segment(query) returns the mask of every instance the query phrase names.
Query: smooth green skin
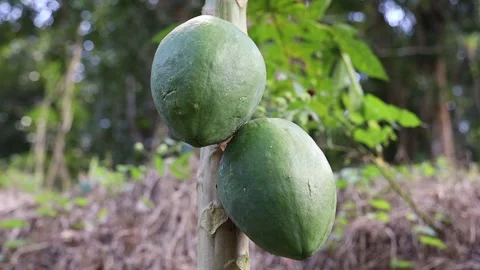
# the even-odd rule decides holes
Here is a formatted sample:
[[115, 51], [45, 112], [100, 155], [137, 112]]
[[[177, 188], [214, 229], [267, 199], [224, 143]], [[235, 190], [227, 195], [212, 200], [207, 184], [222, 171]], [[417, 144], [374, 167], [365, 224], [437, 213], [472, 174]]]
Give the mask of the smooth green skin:
[[164, 38], [157, 49], [152, 66], [151, 83], [152, 96], [158, 112], [175, 137], [195, 147], [202, 147], [222, 142], [229, 138], [239, 127], [249, 120], [261, 100], [266, 84], [266, 68], [264, 60], [258, 48], [252, 40], [236, 26], [229, 22], [213, 16], [203, 15], [194, 18], [177, 27]]
[[325, 242], [332, 229], [336, 210], [336, 189], [332, 171], [327, 159], [311, 137], [297, 125], [287, 120], [272, 118], [263, 118], [250, 121], [240, 128], [228, 145], [223, 155], [218, 172], [217, 187], [220, 200], [229, 216], [236, 226], [261, 248], [276, 255], [298, 260], [306, 259], [315, 253]]

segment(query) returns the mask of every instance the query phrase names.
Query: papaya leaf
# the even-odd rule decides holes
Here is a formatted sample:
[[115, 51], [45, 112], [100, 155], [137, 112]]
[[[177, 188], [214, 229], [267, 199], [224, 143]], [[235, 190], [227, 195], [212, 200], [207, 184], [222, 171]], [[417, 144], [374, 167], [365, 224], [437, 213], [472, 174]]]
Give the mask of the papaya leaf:
[[343, 32], [336, 31], [335, 34], [335, 40], [339, 46], [342, 52], [348, 54], [351, 59], [353, 64], [359, 71], [364, 73], [370, 76], [378, 79], [387, 80], [389, 79], [381, 63], [368, 46], [362, 41], [353, 38], [347, 35]]
[[399, 124], [404, 127], [410, 128], [419, 126], [421, 124], [421, 120], [414, 114], [408, 110], [402, 109], [386, 103], [374, 95], [369, 94], [365, 96], [364, 103], [364, 117], [368, 120], [374, 120], [378, 121], [383, 120], [388, 121], [391, 125], [395, 122]]
[[331, 0], [313, 0], [308, 7], [308, 17], [312, 19], [317, 20], [323, 18], [324, 15], [326, 10], [327, 10], [331, 3]]
[[401, 110], [400, 111], [398, 118], [398, 121], [401, 126], [411, 128], [420, 126], [422, 122], [421, 121], [415, 114], [407, 110], [403, 110], [405, 109]]
[[354, 140], [360, 143], [362, 143], [371, 148], [373, 148], [379, 144], [380, 142], [379, 138], [380, 136], [379, 131], [381, 131], [381, 129], [374, 129], [369, 127], [369, 129], [368, 130], [362, 129], [358, 129], [354, 130], [353, 136]]
[[364, 123], [364, 119], [360, 113], [353, 111], [355, 112], [350, 112], [348, 116], [349, 118], [354, 124], [359, 125], [363, 124]]
[[371, 148], [374, 148], [380, 145], [387, 145], [390, 140], [394, 140], [397, 138], [391, 126], [385, 126], [381, 127], [379, 124], [374, 121], [369, 121], [369, 125], [367, 129], [355, 129], [353, 133], [354, 140], [364, 144]]
[[364, 101], [364, 116], [366, 120], [373, 120], [378, 121], [383, 120], [387, 121], [391, 123], [395, 121], [398, 117], [399, 112], [397, 108], [393, 106], [387, 104], [377, 97], [370, 94], [366, 94]]
[[358, 33], [358, 29], [355, 28], [347, 24], [343, 23], [336, 23], [332, 26], [332, 30], [339, 35], [339, 34], [343, 36], [354, 38], [354, 36]]

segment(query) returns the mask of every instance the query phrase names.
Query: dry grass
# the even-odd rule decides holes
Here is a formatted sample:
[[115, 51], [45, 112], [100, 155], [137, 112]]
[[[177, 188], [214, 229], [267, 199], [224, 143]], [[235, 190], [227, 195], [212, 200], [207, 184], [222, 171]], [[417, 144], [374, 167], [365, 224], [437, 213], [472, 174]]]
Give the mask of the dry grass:
[[[143, 181], [114, 196], [109, 195], [105, 190], [97, 189], [89, 195], [90, 204], [86, 207], [77, 207], [54, 218], [41, 217], [36, 214], [33, 201], [23, 195], [21, 205], [10, 202], [8, 208], [0, 208], [0, 218], [22, 218], [30, 221], [30, 227], [0, 232], [0, 242], [15, 239], [27, 239], [30, 243], [16, 250], [2, 249], [4, 257], [0, 269], [150, 269], [183, 270], [195, 269], [197, 223], [195, 182], [182, 182], [166, 179], [159, 180], [152, 171]], [[392, 258], [414, 261], [414, 269], [480, 269], [480, 179], [465, 178], [459, 181], [427, 179], [405, 183], [411, 190], [414, 200], [430, 214], [442, 213], [453, 221], [443, 223], [442, 237], [448, 248], [443, 250], [419, 244], [418, 235], [412, 228], [419, 221], [411, 221], [404, 217], [411, 211], [382, 184], [377, 184], [366, 193], [349, 187], [339, 193], [339, 202], [352, 201], [353, 208], [339, 208], [339, 214], [350, 218], [342, 236], [337, 239], [332, 238], [326, 248], [305, 262], [298, 262], [270, 255], [251, 244], [252, 269], [388, 269]], [[394, 207], [389, 211], [390, 221], [386, 223], [365, 216], [371, 209], [369, 199], [381, 193]], [[142, 202], [142, 196], [153, 202], [153, 207], [149, 207]]]

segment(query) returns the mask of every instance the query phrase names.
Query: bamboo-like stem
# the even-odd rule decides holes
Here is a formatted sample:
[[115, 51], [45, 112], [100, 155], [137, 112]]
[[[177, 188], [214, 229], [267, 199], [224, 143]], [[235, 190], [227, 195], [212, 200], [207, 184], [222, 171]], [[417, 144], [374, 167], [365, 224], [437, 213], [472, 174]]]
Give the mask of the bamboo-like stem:
[[[222, 154], [222, 149], [218, 146], [208, 146], [201, 149], [200, 154], [200, 167], [198, 173], [197, 189], [199, 225], [198, 235], [197, 270], [216, 270], [229, 269], [250, 270], [249, 245], [249, 241], [247, 237], [237, 229], [229, 219], [218, 198], [216, 187], [216, 175]], [[246, 12], [247, 0], [206, 0], [201, 14], [216, 16], [229, 21], [234, 24], [244, 32], [247, 33], [247, 17]]]

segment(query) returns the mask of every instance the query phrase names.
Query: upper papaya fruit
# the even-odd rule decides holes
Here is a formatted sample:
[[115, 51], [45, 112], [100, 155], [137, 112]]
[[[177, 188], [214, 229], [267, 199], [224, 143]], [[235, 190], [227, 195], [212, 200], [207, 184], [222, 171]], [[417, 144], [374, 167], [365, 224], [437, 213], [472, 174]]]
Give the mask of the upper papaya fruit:
[[242, 125], [249, 120], [261, 100], [266, 84], [266, 68], [264, 60], [259, 50], [253, 41], [243, 32], [233, 24], [220, 18], [207, 15], [202, 15], [189, 20], [177, 27], [164, 38], [159, 45], [153, 60], [151, 76], [151, 89], [154, 102], [158, 112], [175, 137], [195, 147], [201, 147], [218, 143], [227, 139]]

